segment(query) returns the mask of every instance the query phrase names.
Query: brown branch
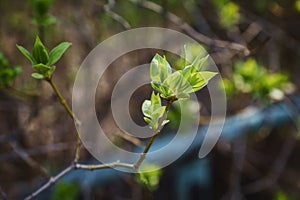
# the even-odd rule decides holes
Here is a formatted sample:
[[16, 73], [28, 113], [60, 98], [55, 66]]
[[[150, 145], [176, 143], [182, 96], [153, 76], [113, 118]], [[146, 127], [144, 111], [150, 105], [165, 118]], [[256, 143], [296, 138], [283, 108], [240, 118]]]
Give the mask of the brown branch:
[[[75, 143], [58, 143], [54, 144], [48, 145], [36, 147], [35, 148], [26, 150], [26, 154], [29, 156], [33, 156], [43, 154], [45, 154], [49, 152], [56, 151], [61, 151], [66, 150], [72, 148]], [[17, 153], [17, 156], [15, 151], [7, 153], [6, 154], [2, 154], [0, 157], [0, 162], [3, 161], [5, 161], [9, 159], [13, 159], [18, 157], [19, 156]]]
[[50, 178], [47, 183], [46, 183], [41, 187], [37, 190], [25, 198], [25, 200], [29, 200], [34, 198], [42, 192], [58, 181], [58, 180], [70, 172], [74, 169], [74, 165], [71, 165], [69, 166], [65, 169], [55, 176]]
[[122, 167], [132, 169], [134, 169], [134, 165], [132, 164], [122, 163], [118, 161], [114, 162], [106, 164], [90, 165], [75, 163], [75, 162], [70, 165], [58, 174], [56, 176], [52, 177], [42, 186], [37, 190], [25, 198], [25, 200], [29, 200], [34, 198], [44, 191], [45, 190], [54, 184], [60, 179], [64, 176], [68, 174], [70, 172], [74, 170], [80, 169], [83, 170], [94, 170], [111, 168], [118, 167]]
[[68, 104], [65, 99], [62, 95], [53, 81], [51, 76], [51, 78], [50, 79], [46, 79], [46, 80], [51, 86], [55, 93], [59, 99], [60, 103], [62, 104], [66, 111], [75, 123], [77, 130], [77, 142], [75, 150], [75, 155], [74, 162], [78, 162], [80, 155], [81, 143], [79, 129], [80, 131], [80, 123], [81, 123], [75, 115]]
[[210, 47], [226, 48], [240, 52], [241, 52], [246, 56], [247, 56], [251, 53], [247, 47], [237, 43], [222, 40], [214, 39], [200, 33], [179, 17], [172, 13], [167, 11], [159, 5], [155, 3], [149, 1], [137, 2], [133, 0], [127, 0], [129, 1], [136, 5], [153, 11], [162, 15], [171, 22], [179, 27], [180, 29], [188, 34], [195, 39]]
[[160, 132], [162, 128], [163, 121], [166, 119], [167, 115], [167, 114], [172, 103], [178, 99], [169, 99], [171, 100], [167, 100], [167, 104], [163, 115], [160, 121], [159, 122], [157, 130], [154, 131], [154, 134], [150, 139], [147, 144], [143, 152], [144, 153], [141, 153], [139, 160], [134, 164], [134, 168], [137, 170], [138, 170], [142, 163], [145, 159], [148, 152], [157, 136]]
[[10, 144], [10, 145], [13, 149], [27, 164], [33, 168], [38, 169], [44, 176], [49, 177], [48, 171], [42, 166], [28, 155], [28, 153], [16, 142], [18, 141], [12, 141], [8, 143]]

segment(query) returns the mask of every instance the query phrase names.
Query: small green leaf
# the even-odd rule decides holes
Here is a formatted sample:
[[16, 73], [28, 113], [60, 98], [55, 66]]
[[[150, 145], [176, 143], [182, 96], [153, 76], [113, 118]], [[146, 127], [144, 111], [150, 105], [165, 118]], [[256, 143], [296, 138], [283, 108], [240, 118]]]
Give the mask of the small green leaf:
[[150, 76], [152, 81], [157, 81], [155, 82], [162, 83], [172, 72], [172, 70], [170, 66], [165, 57], [162, 57], [158, 54], [156, 54], [152, 60], [150, 64]]
[[35, 70], [41, 74], [46, 74], [51, 68], [48, 66], [40, 63], [40, 64], [33, 65], [33, 67]]
[[216, 75], [219, 73], [207, 71], [203, 71], [199, 73], [201, 74], [201, 75], [207, 82], [211, 79]]
[[36, 73], [32, 73], [31, 76], [36, 79], [44, 79], [45, 78], [42, 74]]
[[173, 95], [177, 96], [178, 94], [183, 93], [189, 93], [193, 92], [193, 88], [192, 87], [189, 83], [183, 76], [179, 71], [176, 71], [165, 80], [163, 84], [168, 86], [169, 88], [173, 93]]
[[53, 49], [51, 51], [49, 55], [49, 60], [47, 64], [50, 65], [52, 65], [56, 63], [62, 56], [66, 51], [72, 44], [68, 42], [63, 42], [57, 46]]
[[203, 70], [205, 67], [206, 69], [206, 67], [208, 63], [207, 61], [209, 57], [209, 55], [208, 55], [204, 57], [200, 56], [197, 56], [195, 60], [193, 61], [192, 66], [193, 66], [199, 71]]
[[19, 50], [32, 64], [36, 64], [36, 61], [33, 57], [29, 52], [28, 50], [23, 47], [19, 45], [16, 45]]
[[142, 105], [142, 110], [143, 114], [147, 117], [151, 117], [151, 101], [149, 100], [145, 100]]
[[37, 35], [36, 39], [32, 52], [32, 56], [33, 56], [37, 63], [47, 64], [49, 60], [49, 57], [48, 52], [46, 48], [41, 41]]
[[159, 96], [159, 94], [155, 94], [154, 91], [151, 96], [151, 100], [145, 100], [142, 105], [142, 111], [145, 116], [144, 119], [149, 125], [151, 129], [155, 131], [160, 128], [162, 128], [163, 125], [160, 126], [162, 127], [159, 127], [160, 119], [161, 118], [163, 117], [166, 107], [161, 105], [161, 100]]

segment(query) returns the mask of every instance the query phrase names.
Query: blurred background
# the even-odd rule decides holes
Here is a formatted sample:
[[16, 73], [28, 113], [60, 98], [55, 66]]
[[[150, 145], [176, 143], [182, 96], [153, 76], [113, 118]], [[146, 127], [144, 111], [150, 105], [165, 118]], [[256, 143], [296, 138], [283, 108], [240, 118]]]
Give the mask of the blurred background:
[[[203, 45], [217, 65], [224, 82], [219, 86], [225, 88], [228, 103], [225, 129], [220, 140], [208, 157], [200, 160], [197, 156], [202, 141], [196, 139], [192, 146], [178, 161], [159, 172], [147, 175], [145, 184], [134, 175], [122, 173], [109, 169], [90, 172], [76, 170], [42, 193], [37, 199], [272, 199], [281, 200], [300, 199], [300, 160], [298, 155], [300, 151], [298, 126], [299, 120], [300, 99], [298, 95], [300, 54], [300, 0], [188, 0], [184, 1], [174, 0], [71, 0], [60, 1], [56, 0], [0, 0], [0, 183], [0, 199], [22, 199], [45, 183], [50, 176], [58, 173], [72, 162], [76, 141], [76, 132], [74, 124], [47, 83], [33, 79], [30, 75], [33, 71], [30, 64], [15, 47], [17, 43], [31, 50], [37, 34], [49, 49], [64, 41], [72, 42], [72, 46], [59, 62], [53, 79], [70, 105], [72, 97], [72, 89], [76, 74], [82, 61], [97, 44], [115, 34], [137, 27], [164, 27], [182, 32], [193, 38]], [[123, 132], [115, 125], [110, 108], [110, 101], [113, 87], [124, 73], [135, 66], [150, 62], [156, 53], [165, 54], [172, 66], [180, 68], [178, 56], [155, 49], [132, 51], [122, 56], [112, 63], [99, 82], [96, 97], [96, 108], [99, 122], [111, 140], [123, 148], [136, 151], [145, 145], [146, 140], [135, 139]], [[140, 108], [144, 99], [149, 98], [152, 91], [150, 84], [137, 89], [130, 101], [130, 109], [133, 120], [138, 124], [145, 125]], [[211, 121], [208, 90], [205, 88], [197, 93], [201, 107], [201, 119], [199, 123], [199, 135]], [[172, 134], [180, 120], [180, 113], [173, 107], [169, 116], [173, 121], [163, 132], [156, 142], [168, 137], [172, 138]], [[81, 153], [81, 161], [88, 163], [96, 162], [84, 148]], [[189, 49], [191, 56], [197, 56], [197, 47]], [[156, 180], [149, 184], [149, 180]]]

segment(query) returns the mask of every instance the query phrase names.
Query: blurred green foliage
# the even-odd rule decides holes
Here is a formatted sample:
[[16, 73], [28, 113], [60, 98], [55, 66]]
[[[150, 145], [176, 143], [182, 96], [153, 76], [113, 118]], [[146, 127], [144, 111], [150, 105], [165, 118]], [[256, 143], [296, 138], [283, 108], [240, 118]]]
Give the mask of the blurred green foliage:
[[300, 0], [296, 0], [295, 3], [295, 7], [298, 12], [300, 12]]
[[229, 79], [223, 79], [223, 82], [227, 96], [230, 98], [241, 93], [250, 93], [254, 98], [262, 101], [263, 102], [269, 102], [269, 100], [281, 100], [284, 96], [284, 95], [292, 86], [287, 75], [282, 73], [269, 73], [265, 67], [257, 63], [255, 59], [249, 59], [244, 62], [239, 62], [235, 63], [232, 77]]
[[51, 200], [73, 200], [78, 199], [80, 191], [80, 187], [76, 184], [74, 184], [68, 183], [60, 182], [56, 184], [55, 189], [51, 198]]
[[153, 191], [157, 189], [159, 185], [160, 178], [162, 174], [162, 169], [158, 166], [154, 164], [145, 163], [145, 164], [141, 166], [140, 171], [142, 171], [138, 173], [138, 179], [137, 177], [138, 182], [143, 184], [151, 191]]
[[10, 66], [7, 60], [1, 52], [0, 53], [0, 88], [7, 87], [11, 85], [13, 81], [22, 71], [22, 67], [18, 66], [14, 67], [10, 67]]
[[239, 6], [235, 3], [233, 1], [225, 0], [214, 0], [213, 2], [217, 9], [219, 15], [220, 23], [224, 28], [229, 29], [238, 24], [241, 18], [239, 11]]
[[29, 2], [32, 7], [34, 16], [33, 21], [33, 23], [37, 25], [38, 26], [45, 27], [55, 23], [56, 21], [55, 17], [49, 14], [50, 7], [51, 7], [54, 1], [55, 0], [29, 0]]
[[296, 199], [293, 195], [289, 195], [283, 192], [283, 191], [280, 191], [276, 192], [273, 199], [276, 200], [296, 200]]

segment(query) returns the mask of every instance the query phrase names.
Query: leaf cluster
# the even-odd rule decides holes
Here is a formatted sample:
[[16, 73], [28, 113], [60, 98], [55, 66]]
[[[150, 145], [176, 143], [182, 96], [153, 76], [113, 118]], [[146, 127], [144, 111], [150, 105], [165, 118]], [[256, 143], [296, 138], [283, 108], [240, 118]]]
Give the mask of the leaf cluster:
[[47, 48], [44, 45], [38, 36], [37, 36], [31, 53], [26, 49], [23, 47], [19, 45], [17, 45], [17, 47], [24, 56], [31, 62], [32, 66], [36, 71], [35, 73], [32, 73], [32, 77], [36, 79], [51, 79], [52, 75], [54, 72], [56, 68], [54, 64], [59, 61], [65, 52], [71, 45], [71, 43], [67, 42], [63, 42], [58, 45], [55, 47], [49, 52]]
[[[208, 81], [218, 73], [207, 71], [201, 71], [203, 67], [207, 65], [208, 56], [199, 56], [195, 58], [191, 64], [187, 62], [180, 62], [184, 65], [181, 70], [173, 71], [165, 56], [163, 57], [158, 54], [156, 54], [153, 58], [150, 64], [150, 70], [151, 84], [152, 88], [158, 92], [158, 94], [152, 93], [151, 100], [145, 100], [142, 106], [142, 111], [144, 115], [144, 119], [149, 125], [152, 130], [156, 131], [161, 129], [169, 121], [165, 119], [167, 110], [166, 106], [162, 106], [160, 97], [171, 103], [177, 100], [189, 99], [191, 93], [198, 91], [208, 84]], [[185, 61], [188, 54], [186, 46], [185, 45], [183, 53], [183, 57]]]

